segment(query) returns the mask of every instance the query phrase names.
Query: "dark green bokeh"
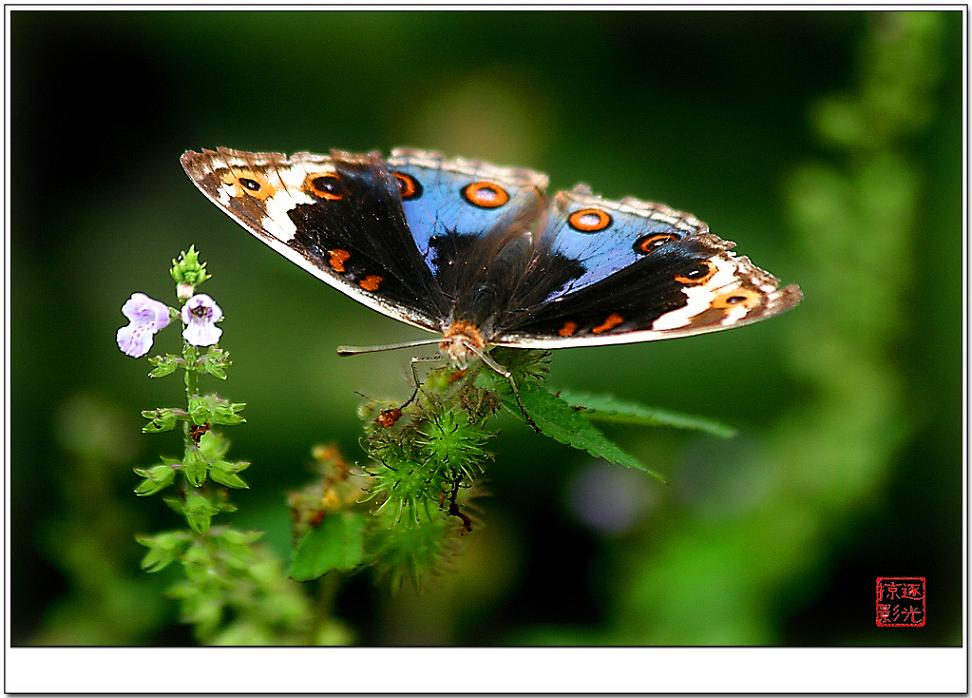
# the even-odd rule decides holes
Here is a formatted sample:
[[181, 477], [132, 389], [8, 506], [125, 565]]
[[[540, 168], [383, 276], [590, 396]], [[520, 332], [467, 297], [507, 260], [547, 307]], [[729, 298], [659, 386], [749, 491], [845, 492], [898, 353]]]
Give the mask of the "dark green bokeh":
[[[454, 572], [423, 593], [390, 597], [361, 574], [338, 595], [337, 610], [364, 644], [959, 644], [961, 636], [961, 14], [662, 12], [147, 13], [14, 11], [11, 24], [12, 150], [12, 639], [15, 644], [177, 644], [190, 641], [159, 592], [164, 581], [139, 572], [133, 533], [178, 525], [159, 501], [135, 501], [131, 468], [173, 448], [164, 436], [140, 437], [138, 410], [179, 399], [177, 382], [147, 381], [145, 364], [120, 355], [113, 342], [121, 304], [135, 289], [172, 302], [167, 261], [194, 241], [216, 278], [206, 287], [226, 311], [224, 343], [236, 360], [225, 394], [248, 403], [248, 424], [230, 434], [235, 457], [252, 460], [250, 491], [237, 495], [239, 525], [265, 529], [283, 556], [290, 541], [284, 492], [305, 482], [311, 444], [333, 441], [358, 458], [357, 391], [370, 396], [406, 396], [407, 353], [337, 359], [334, 346], [414, 339], [415, 331], [368, 311], [271, 253], [198, 195], [177, 164], [183, 149], [221, 145], [252, 150], [382, 149], [406, 144], [547, 171], [555, 189], [583, 181], [607, 196], [638, 195], [692, 211], [767, 270], [804, 287], [806, 302], [790, 314], [746, 329], [671, 342], [556, 352], [550, 384], [617, 396], [728, 421], [741, 429], [734, 441], [666, 431], [611, 430], [626, 447], [673, 481], [669, 488], [557, 446], [510, 421], [498, 442], [482, 529], [471, 536]], [[869, 95], [889, 124], [898, 113], [916, 120], [888, 139], [875, 128], [873, 149], [840, 145], [862, 138], [852, 114], [822, 99], [850, 95], [882, 64], [884, 41], [925, 87], [900, 104]], [[917, 574], [929, 578], [929, 623], [921, 631], [874, 628], [874, 577]], [[628, 505], [633, 518], [614, 533], [586, 522], [580, 512], [616, 513]], [[899, 48], [902, 33], [924, 39]]]

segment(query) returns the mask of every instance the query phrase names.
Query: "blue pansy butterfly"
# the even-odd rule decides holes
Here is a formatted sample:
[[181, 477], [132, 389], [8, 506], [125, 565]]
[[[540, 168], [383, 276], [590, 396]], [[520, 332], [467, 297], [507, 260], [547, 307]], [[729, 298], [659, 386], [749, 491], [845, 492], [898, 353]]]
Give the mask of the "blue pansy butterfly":
[[802, 297], [796, 284], [781, 288], [776, 278], [730, 251], [734, 244], [709, 233], [707, 225], [692, 215], [659, 204], [628, 197], [617, 201], [600, 198], [585, 185], [547, 197], [548, 176], [528, 169], [501, 167], [420, 150], [395, 149], [387, 159], [376, 153], [256, 153], [222, 148], [185, 153], [180, 161], [193, 182], [214, 203], [269, 246], [320, 279], [371, 308], [396, 319], [439, 334], [437, 338], [375, 348], [391, 348], [437, 343], [441, 352], [458, 368], [475, 355], [508, 377], [508, 373], [485, 353], [493, 346], [546, 349], [659, 340], [711, 332], [752, 323], [794, 307]]

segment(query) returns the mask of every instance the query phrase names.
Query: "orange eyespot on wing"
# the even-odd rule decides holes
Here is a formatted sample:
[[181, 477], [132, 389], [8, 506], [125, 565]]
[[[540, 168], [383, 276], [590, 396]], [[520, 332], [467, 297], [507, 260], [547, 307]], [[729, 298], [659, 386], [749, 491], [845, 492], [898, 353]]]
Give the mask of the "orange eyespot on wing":
[[232, 195], [237, 198], [247, 195], [264, 201], [274, 193], [275, 189], [269, 182], [263, 174], [247, 169], [232, 168], [224, 171], [220, 177], [223, 184], [232, 185], [234, 190]]
[[502, 187], [495, 183], [487, 181], [477, 181], [468, 185], [462, 190], [462, 194], [465, 200], [471, 204], [481, 208], [491, 209], [500, 207], [507, 203], [510, 197], [508, 192]]
[[674, 280], [682, 285], [700, 285], [706, 283], [716, 273], [717, 269], [715, 265], [709, 260], [705, 260], [682, 274], [675, 275]]
[[597, 208], [583, 208], [571, 214], [568, 218], [569, 225], [576, 231], [587, 233], [599, 232], [609, 227], [612, 222], [612, 217], [604, 210]]
[[569, 337], [573, 335], [577, 330], [578, 326], [576, 322], [570, 321], [566, 321], [561, 327], [558, 331], [558, 335], [562, 337]]
[[339, 177], [335, 174], [331, 173], [322, 174], [318, 173], [311, 173], [306, 176], [303, 187], [305, 191], [320, 199], [329, 200], [341, 200], [344, 195], [344, 188]]
[[677, 235], [666, 233], [652, 233], [641, 237], [634, 243], [633, 248], [638, 254], [650, 254], [661, 247], [668, 242], [680, 239]]
[[762, 302], [762, 295], [754, 289], [746, 288], [738, 288], [713, 299], [711, 307], [728, 309], [738, 307], [743, 307], [750, 310], [759, 306]]
[[421, 184], [413, 176], [400, 172], [392, 173], [398, 182], [402, 199], [409, 200], [420, 197], [423, 191]]

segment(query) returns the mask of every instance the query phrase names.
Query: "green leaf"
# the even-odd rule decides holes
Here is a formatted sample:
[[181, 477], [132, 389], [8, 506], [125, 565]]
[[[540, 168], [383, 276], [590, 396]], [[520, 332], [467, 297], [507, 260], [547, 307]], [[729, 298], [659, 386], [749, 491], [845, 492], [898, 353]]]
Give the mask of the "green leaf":
[[637, 403], [618, 399], [611, 396], [599, 395], [564, 390], [558, 392], [559, 397], [573, 406], [580, 408], [580, 414], [590, 420], [603, 421], [648, 426], [658, 426], [701, 431], [724, 438], [732, 438], [737, 432], [733, 427], [717, 421], [692, 415], [688, 415], [657, 408], [644, 406]]
[[247, 463], [233, 463], [221, 460], [210, 463], [210, 478], [216, 482], [232, 488], [248, 488], [248, 484], [236, 474], [250, 465]]
[[155, 367], [148, 375], [152, 378], [160, 378], [171, 374], [177, 370], [181, 357], [171, 354], [166, 354], [153, 357], [149, 359], [149, 363]]
[[194, 424], [199, 425], [207, 424], [211, 421], [214, 396], [208, 395], [203, 396], [195, 396], [191, 398], [188, 403], [189, 414]]
[[220, 537], [229, 543], [235, 545], [249, 545], [256, 542], [264, 535], [262, 531], [240, 531], [236, 529], [226, 528], [221, 532]]
[[199, 254], [192, 245], [188, 251], [182, 251], [178, 259], [173, 259], [170, 274], [173, 280], [178, 284], [183, 284], [194, 287], [200, 285], [212, 276], [206, 272], [206, 263], [199, 261]]
[[195, 487], [198, 487], [206, 481], [208, 467], [209, 465], [204, 455], [196, 448], [187, 448], [183, 462], [183, 471], [187, 480]]
[[203, 434], [199, 441], [198, 447], [200, 452], [210, 461], [214, 461], [220, 459], [225, 455], [229, 448], [229, 441], [220, 433], [210, 430]]
[[187, 531], [174, 531], [151, 536], [135, 535], [136, 541], [149, 549], [141, 562], [141, 568], [149, 572], [159, 572], [181, 556], [190, 541]]
[[246, 421], [239, 413], [244, 409], [246, 403], [232, 403], [214, 394], [192, 397], [189, 402], [189, 414], [196, 425], [208, 424], [234, 425]]
[[174, 481], [175, 475], [175, 471], [170, 465], [162, 464], [147, 469], [139, 468], [135, 468], [133, 472], [146, 479], [133, 491], [139, 496], [148, 496], [156, 493], [169, 486]]
[[142, 428], [143, 433], [156, 433], [168, 431], [174, 429], [180, 418], [185, 415], [184, 411], [173, 408], [159, 408], [152, 410], [145, 410], [141, 412], [142, 416], [151, 421]]
[[[593, 456], [610, 462], [640, 470], [663, 483], [668, 483], [662, 475], [650, 469], [609, 439], [565, 401], [541, 386], [532, 383], [520, 387], [521, 400], [532, 418], [543, 434], [561, 443], [586, 452]], [[492, 371], [483, 371], [477, 378], [477, 384], [499, 394], [504, 407], [519, 418], [526, 421], [513, 395], [507, 380]]]
[[203, 370], [213, 376], [221, 380], [226, 380], [226, 369], [232, 365], [228, 352], [218, 347], [212, 347], [198, 362]]
[[245, 419], [239, 414], [245, 407], [245, 403], [229, 403], [221, 399], [214, 407], [212, 423], [222, 425], [233, 425], [245, 422]]
[[360, 564], [364, 554], [364, 536], [365, 518], [360, 514], [349, 512], [340, 512], [327, 515], [319, 526], [310, 530], [299, 543], [288, 573], [293, 578], [299, 581], [311, 581], [334, 569], [349, 570]]
[[191, 528], [197, 533], [205, 533], [210, 527], [212, 517], [219, 512], [219, 508], [202, 495], [195, 492], [190, 492], [186, 497], [183, 507], [183, 512]]

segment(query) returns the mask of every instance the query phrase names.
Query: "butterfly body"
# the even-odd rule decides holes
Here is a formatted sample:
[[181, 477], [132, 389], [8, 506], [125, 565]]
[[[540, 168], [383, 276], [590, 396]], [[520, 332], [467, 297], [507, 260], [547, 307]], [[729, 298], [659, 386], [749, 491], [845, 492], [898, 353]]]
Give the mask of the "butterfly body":
[[777, 279], [731, 251], [733, 244], [716, 236], [696, 217], [659, 204], [629, 197], [614, 201], [595, 196], [585, 185], [547, 197], [547, 176], [527, 169], [502, 167], [418, 150], [395, 149], [387, 159], [378, 154], [253, 153], [223, 148], [184, 153], [181, 161], [188, 175], [206, 196], [259, 239], [322, 280], [385, 315], [439, 334], [439, 350], [460, 368], [492, 346], [551, 348], [657, 340], [727, 329], [770, 317], [797, 304], [802, 296], [795, 284], [781, 288]]

